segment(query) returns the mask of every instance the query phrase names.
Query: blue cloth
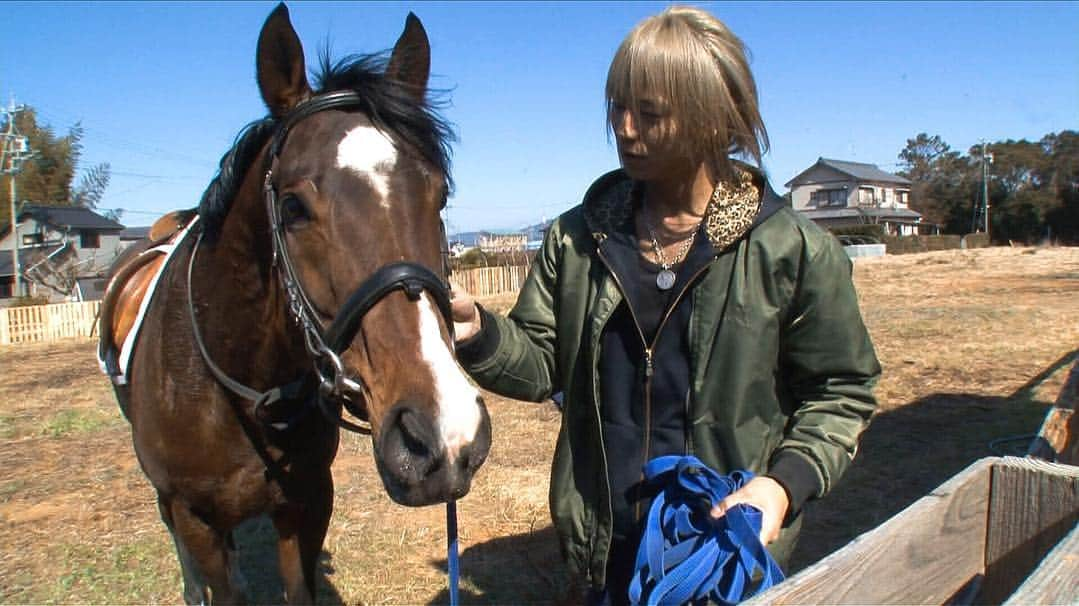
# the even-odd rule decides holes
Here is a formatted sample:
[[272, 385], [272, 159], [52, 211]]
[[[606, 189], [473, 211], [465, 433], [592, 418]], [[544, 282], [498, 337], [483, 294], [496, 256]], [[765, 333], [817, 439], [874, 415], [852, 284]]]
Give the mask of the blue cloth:
[[784, 575], [759, 539], [762, 517], [760, 510], [742, 503], [730, 508], [723, 517], [716, 519], [710, 515], [710, 509], [754, 477], [749, 471], [736, 471], [727, 476], [720, 476], [695, 457], [674, 455], [654, 458], [646, 464], [644, 470], [647, 481], [663, 489], [653, 500], [646, 522], [629, 591], [630, 602], [634, 604], [680, 604], [710, 600], [723, 604], [735, 604], [783, 580]]

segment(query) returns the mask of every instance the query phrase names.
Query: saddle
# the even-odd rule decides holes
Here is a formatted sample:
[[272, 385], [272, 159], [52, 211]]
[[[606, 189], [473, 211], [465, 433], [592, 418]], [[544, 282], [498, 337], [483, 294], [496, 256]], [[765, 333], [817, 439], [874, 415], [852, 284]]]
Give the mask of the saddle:
[[175, 248], [197, 217], [197, 212], [193, 209], [170, 212], [159, 219], [152, 225], [147, 239], [139, 242], [125, 250], [113, 265], [99, 312], [99, 339], [98, 358], [103, 372], [117, 385], [126, 385], [127, 361], [136, 337], [147, 297], [151, 296], [158, 277]]

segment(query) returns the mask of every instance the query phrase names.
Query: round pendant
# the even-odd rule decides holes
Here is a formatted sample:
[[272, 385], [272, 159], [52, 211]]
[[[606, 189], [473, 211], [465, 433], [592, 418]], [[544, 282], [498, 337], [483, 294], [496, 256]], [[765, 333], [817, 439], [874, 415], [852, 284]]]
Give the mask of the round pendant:
[[663, 269], [657, 274], [656, 283], [659, 289], [664, 290], [668, 290], [675, 284], [676, 276], [674, 272], [668, 269]]

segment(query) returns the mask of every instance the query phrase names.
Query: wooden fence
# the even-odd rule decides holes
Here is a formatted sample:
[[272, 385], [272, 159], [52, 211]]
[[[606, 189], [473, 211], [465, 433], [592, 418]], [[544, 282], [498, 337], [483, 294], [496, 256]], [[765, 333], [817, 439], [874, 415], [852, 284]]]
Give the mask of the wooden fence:
[[0, 309], [0, 345], [49, 341], [63, 338], [82, 337], [87, 338], [92, 336], [100, 305], [99, 301], [65, 303]]
[[508, 266], [477, 268], [453, 271], [451, 279], [474, 296], [486, 296], [507, 293], [515, 293], [520, 290], [528, 271], [528, 266], [524, 265]]
[[[0, 308], [0, 346], [14, 344], [39, 342], [78, 337], [89, 338], [95, 334], [94, 329], [101, 301], [89, 302], [52, 304], [22, 307]], [[479, 268], [455, 271], [451, 278], [474, 296], [488, 296], [519, 291], [527, 274], [528, 265]]]

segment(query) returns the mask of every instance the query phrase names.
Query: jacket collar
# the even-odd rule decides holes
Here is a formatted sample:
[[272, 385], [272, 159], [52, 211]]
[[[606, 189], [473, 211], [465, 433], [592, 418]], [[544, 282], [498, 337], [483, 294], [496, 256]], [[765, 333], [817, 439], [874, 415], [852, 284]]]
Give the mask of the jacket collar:
[[[724, 184], [719, 198], [709, 202], [702, 225], [710, 243], [715, 252], [721, 251], [740, 239], [751, 229], [785, 205], [785, 201], [776, 194], [760, 171], [738, 162], [739, 178], [736, 184]], [[622, 169], [616, 169], [600, 177], [587, 191], [583, 202], [584, 218], [590, 231], [599, 243], [615, 231], [634, 230], [630, 225], [634, 209], [630, 194], [633, 182]]]

